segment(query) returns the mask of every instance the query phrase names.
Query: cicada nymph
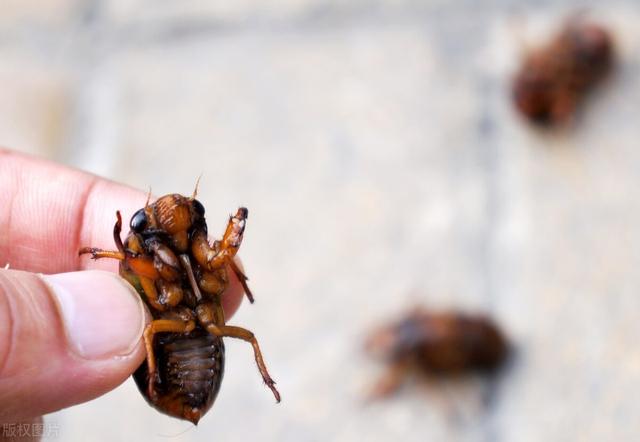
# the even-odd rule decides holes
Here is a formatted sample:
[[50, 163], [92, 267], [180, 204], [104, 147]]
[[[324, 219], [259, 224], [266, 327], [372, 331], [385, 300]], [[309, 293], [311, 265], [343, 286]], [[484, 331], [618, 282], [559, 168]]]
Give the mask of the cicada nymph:
[[204, 207], [195, 197], [195, 192], [191, 198], [176, 194], [166, 195], [138, 210], [131, 218], [130, 231], [123, 243], [120, 236], [122, 225], [120, 212], [116, 212], [117, 220], [113, 232], [117, 250], [111, 251], [88, 247], [80, 250], [80, 254], [90, 254], [93, 259], [110, 258], [119, 260], [119, 274], [134, 286], [148, 307], [153, 319], [145, 328], [143, 336], [147, 353], [146, 360], [134, 374], [136, 384], [147, 401], [158, 410], [169, 415], [197, 423], [213, 404], [220, 387], [224, 371], [225, 354], [222, 337], [240, 338], [252, 345], [257, 365], [264, 381], [279, 403], [280, 395], [265, 365], [257, 340], [252, 332], [243, 328], [226, 324], [221, 298], [229, 283], [229, 272], [233, 272], [241, 283], [248, 299], [253, 303], [253, 296], [247, 284], [247, 278], [234, 259], [243, 239], [248, 210], [242, 207], [229, 219], [223, 238], [209, 243]]
[[508, 352], [507, 341], [497, 325], [486, 316], [465, 314], [456, 312], [435, 312], [420, 308], [416, 308], [396, 321], [381, 327], [373, 331], [366, 342], [366, 350], [374, 356], [383, 359], [388, 365], [388, 370], [371, 391], [373, 397], [386, 396], [396, 391], [403, 381], [408, 372], [415, 371], [435, 376], [455, 376], [474, 371], [493, 373], [506, 359]]
[[528, 53], [513, 82], [513, 101], [518, 111], [531, 121], [541, 125], [558, 126], [570, 122], [585, 95], [599, 83], [611, 69], [613, 64], [613, 41], [608, 31], [601, 26], [586, 22], [578, 18], [573, 18], [547, 45]]

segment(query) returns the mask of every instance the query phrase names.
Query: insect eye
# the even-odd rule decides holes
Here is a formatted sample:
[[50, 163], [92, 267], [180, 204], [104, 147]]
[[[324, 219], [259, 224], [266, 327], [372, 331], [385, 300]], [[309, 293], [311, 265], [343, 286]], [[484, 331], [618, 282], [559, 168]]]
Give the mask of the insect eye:
[[199, 201], [194, 199], [193, 202], [193, 206], [194, 210], [198, 215], [203, 216], [204, 216], [205, 212], [205, 208], [204, 207]]
[[144, 208], [138, 210], [132, 217], [130, 222], [130, 226], [131, 230], [136, 232], [140, 232], [146, 228], [147, 222], [147, 216]]

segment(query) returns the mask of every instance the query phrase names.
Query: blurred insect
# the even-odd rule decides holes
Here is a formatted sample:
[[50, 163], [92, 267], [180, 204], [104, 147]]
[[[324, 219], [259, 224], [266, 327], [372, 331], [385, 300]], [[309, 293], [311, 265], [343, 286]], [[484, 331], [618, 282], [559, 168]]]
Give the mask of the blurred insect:
[[504, 361], [508, 353], [508, 345], [501, 332], [493, 322], [484, 316], [473, 316], [453, 312], [435, 313], [420, 308], [416, 308], [397, 321], [376, 330], [367, 338], [366, 349], [370, 354], [386, 361], [389, 366], [387, 372], [374, 387], [371, 396], [375, 398], [387, 396], [396, 391], [410, 371], [419, 371], [426, 374], [447, 376], [458, 375], [471, 371], [494, 372]]
[[134, 374], [136, 384], [147, 401], [162, 413], [196, 423], [211, 407], [218, 393], [223, 377], [225, 359], [223, 337], [239, 338], [252, 344], [257, 365], [264, 381], [279, 403], [280, 395], [266, 368], [258, 343], [252, 332], [243, 328], [226, 325], [220, 297], [228, 286], [228, 272], [232, 271], [239, 279], [249, 300], [253, 303], [253, 296], [246, 283], [247, 279], [234, 260], [243, 238], [248, 210], [242, 207], [230, 218], [223, 239], [208, 243], [204, 206], [197, 200], [195, 191], [192, 197], [170, 194], [160, 198], [136, 212], [130, 220], [130, 231], [123, 244], [120, 236], [122, 224], [120, 212], [116, 212], [117, 220], [113, 232], [117, 250], [110, 251], [87, 247], [80, 250], [79, 254], [91, 254], [93, 259], [110, 258], [120, 260], [120, 274], [134, 286], [147, 305], [153, 317], [152, 322], [146, 326], [143, 336], [147, 354], [146, 360]]
[[529, 53], [523, 63], [513, 82], [513, 100], [516, 107], [524, 116], [532, 122], [540, 125], [557, 126], [570, 122], [583, 98], [597, 83], [601, 81], [612, 68], [614, 55], [612, 38], [607, 30], [601, 26], [585, 22], [574, 16], [549, 44]]

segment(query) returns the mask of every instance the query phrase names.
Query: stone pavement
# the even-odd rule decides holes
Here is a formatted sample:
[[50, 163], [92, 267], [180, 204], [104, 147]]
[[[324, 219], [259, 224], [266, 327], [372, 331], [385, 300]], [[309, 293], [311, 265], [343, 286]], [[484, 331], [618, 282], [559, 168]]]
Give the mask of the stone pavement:
[[[201, 193], [212, 233], [222, 232], [227, 214], [241, 204], [252, 210], [242, 254], [257, 300], [255, 306], [245, 305], [232, 321], [255, 331], [284, 398], [277, 407], [261, 382], [246, 343], [227, 342], [227, 372], [217, 403], [196, 429], [159, 414], [147, 406], [131, 381], [100, 399], [46, 417], [60, 426], [57, 440], [288, 441], [443, 441], [638, 440], [640, 407], [635, 395], [640, 385], [640, 327], [637, 320], [640, 309], [640, 124], [640, 6], [632, 1], [591, 2], [592, 15], [613, 28], [619, 48], [620, 69], [591, 99], [574, 131], [545, 135], [526, 126], [509, 107], [509, 79], [526, 47], [537, 43], [581, 2], [495, 0], [481, 5], [473, 1], [299, 0], [213, 2], [118, 0], [27, 0], [4, 5], [0, 25], [0, 143], [60, 161], [157, 193], [190, 192], [202, 172]], [[505, 327], [518, 352], [502, 380], [492, 386], [478, 378], [440, 384], [414, 382], [388, 402], [364, 405], [362, 394], [383, 368], [362, 355], [361, 342], [367, 329], [417, 303], [490, 312]]]

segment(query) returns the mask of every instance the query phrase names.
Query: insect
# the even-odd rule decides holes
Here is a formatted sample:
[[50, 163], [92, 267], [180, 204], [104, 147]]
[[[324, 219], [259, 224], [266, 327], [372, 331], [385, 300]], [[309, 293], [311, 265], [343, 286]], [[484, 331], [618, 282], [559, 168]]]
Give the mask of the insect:
[[613, 63], [613, 41], [607, 30], [601, 26], [572, 18], [549, 44], [529, 53], [513, 81], [513, 101], [517, 109], [532, 122], [540, 125], [555, 126], [565, 124], [571, 120], [584, 96], [610, 71]]
[[144, 329], [143, 338], [147, 353], [146, 359], [134, 374], [136, 384], [147, 401], [154, 407], [165, 414], [190, 421], [195, 424], [210, 409], [219, 391], [224, 372], [225, 352], [222, 337], [238, 338], [251, 343], [259, 371], [265, 383], [279, 403], [280, 395], [266, 367], [257, 341], [253, 333], [246, 329], [226, 324], [220, 297], [229, 284], [229, 270], [237, 276], [249, 301], [253, 303], [253, 296], [247, 284], [247, 278], [233, 259], [242, 243], [248, 212], [243, 206], [229, 220], [222, 239], [209, 244], [204, 206], [197, 200], [195, 191], [191, 198], [176, 194], [165, 195], [136, 212], [130, 220], [130, 231], [123, 243], [121, 239], [122, 219], [119, 210], [113, 234], [117, 250], [113, 251], [89, 247], [82, 248], [79, 255], [90, 254], [93, 259], [110, 258], [119, 260], [119, 274], [133, 285], [147, 305], [154, 319]]
[[505, 359], [508, 352], [507, 342], [495, 324], [484, 316], [476, 316], [451, 312], [433, 312], [420, 308], [416, 308], [395, 322], [375, 330], [367, 339], [366, 348], [369, 353], [386, 361], [389, 366], [387, 371], [373, 388], [372, 397], [385, 397], [396, 391], [409, 371], [420, 371], [427, 374], [440, 375], [456, 375], [471, 371], [480, 371], [491, 372], [498, 368]]

